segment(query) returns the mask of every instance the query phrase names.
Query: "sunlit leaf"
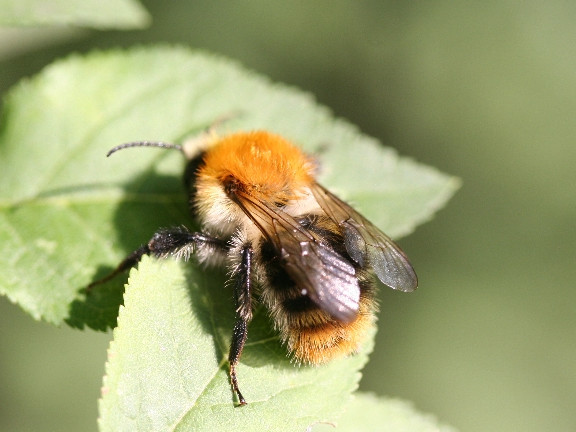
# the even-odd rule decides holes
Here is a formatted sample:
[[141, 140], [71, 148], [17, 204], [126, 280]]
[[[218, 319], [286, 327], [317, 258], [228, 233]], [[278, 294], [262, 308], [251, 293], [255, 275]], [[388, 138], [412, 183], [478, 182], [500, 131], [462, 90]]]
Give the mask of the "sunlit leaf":
[[72, 326], [102, 329], [114, 325], [123, 285], [122, 278], [87, 296], [83, 288], [112, 269], [120, 259], [146, 241], [158, 227], [191, 223], [180, 178], [184, 164], [179, 154], [151, 149], [135, 149], [105, 159], [106, 150], [120, 143], [137, 140], [179, 141], [227, 117], [219, 132], [265, 128], [284, 135], [317, 156], [321, 164], [320, 182], [350, 201], [393, 237], [407, 233], [441, 207], [458, 185], [456, 180], [411, 160], [400, 158], [394, 151], [359, 133], [351, 124], [332, 118], [328, 110], [315, 104], [312, 98], [300, 91], [275, 84], [227, 60], [181, 48], [157, 47], [74, 56], [48, 67], [36, 77], [17, 86], [5, 99], [0, 136], [0, 171], [4, 174], [0, 187], [0, 251], [4, 259], [0, 280], [0, 291], [35, 317], [57, 324], [65, 320]]
[[137, 0], [4, 0], [0, 0], [0, 24], [14, 26], [48, 26], [65, 25], [105, 29], [140, 28], [146, 26], [150, 19], [148, 14]]
[[[194, 266], [179, 265], [173, 261], [157, 261], [145, 258], [137, 270], [132, 271], [111, 346], [100, 406], [102, 431], [169, 431], [304, 431], [307, 426], [317, 421], [329, 421], [335, 419], [357, 385], [359, 378], [358, 370], [365, 364], [371, 345], [370, 337], [361, 354], [337, 360], [323, 367], [299, 367], [290, 362], [268, 319], [260, 308], [250, 327], [249, 337], [238, 372], [241, 388], [249, 403], [242, 407], [235, 407], [227, 373], [227, 355], [234, 315], [229, 296], [221, 285], [218, 290], [206, 289], [213, 278]], [[217, 278], [216, 283], [223, 284], [223, 278]]]
[[338, 420], [336, 430], [333, 424], [315, 424], [311, 432], [328, 432], [333, 431], [344, 432], [457, 432], [453, 427], [441, 424], [434, 416], [417, 412], [409, 402], [388, 398], [380, 398], [372, 394], [358, 393], [347, 406], [346, 411]]
[[[0, 278], [0, 290], [34, 317], [58, 324], [64, 321], [73, 326], [104, 329], [115, 325], [125, 279], [121, 277], [87, 293], [86, 285], [109, 272], [121, 258], [148, 240], [158, 227], [193, 223], [188, 213], [187, 199], [180, 180], [184, 162], [178, 153], [136, 148], [105, 159], [106, 150], [120, 143], [137, 140], [181, 141], [226, 118], [218, 127], [219, 133], [263, 128], [286, 136], [317, 157], [320, 163], [319, 181], [353, 203], [392, 236], [406, 234], [440, 208], [457, 186], [457, 181], [423, 165], [404, 159], [315, 104], [310, 95], [273, 83], [226, 60], [180, 48], [158, 47], [75, 56], [50, 66], [36, 77], [17, 86], [6, 98], [0, 134], [0, 168], [4, 176], [0, 188], [0, 251], [5, 258]], [[257, 308], [238, 372], [249, 406], [235, 409], [228, 381], [226, 360], [234, 313], [231, 292], [222, 271], [200, 270], [192, 263], [146, 260], [131, 274], [109, 358], [101, 408], [101, 428], [107, 430], [231, 430], [298, 430], [314, 422], [335, 420], [358, 381], [372, 342], [370, 336], [362, 353], [321, 367], [296, 367], [289, 362], [263, 307]]]

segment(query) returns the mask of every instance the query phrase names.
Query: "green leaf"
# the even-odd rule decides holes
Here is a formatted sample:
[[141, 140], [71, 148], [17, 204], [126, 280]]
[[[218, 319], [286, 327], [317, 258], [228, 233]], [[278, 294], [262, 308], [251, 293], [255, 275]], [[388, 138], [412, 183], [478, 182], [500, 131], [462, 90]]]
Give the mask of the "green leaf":
[[321, 424], [314, 425], [311, 432], [327, 432], [331, 431], [346, 432], [446, 432], [457, 432], [453, 427], [440, 424], [434, 416], [420, 413], [415, 410], [409, 402], [388, 398], [380, 398], [372, 394], [358, 393], [349, 404], [343, 416], [336, 422], [337, 428], [333, 425]]
[[0, 0], [0, 24], [15, 26], [66, 25], [104, 29], [121, 29], [142, 28], [148, 25], [150, 17], [143, 7], [135, 0], [4, 0]]
[[[108, 273], [124, 256], [148, 240], [158, 227], [192, 223], [180, 178], [184, 162], [178, 153], [136, 148], [105, 159], [106, 151], [116, 144], [137, 140], [180, 141], [227, 117], [218, 133], [263, 128], [282, 134], [317, 156], [321, 165], [320, 182], [351, 201], [372, 220], [393, 236], [406, 234], [440, 208], [457, 186], [457, 180], [397, 155], [343, 121], [335, 119], [306, 94], [270, 82], [226, 60], [181, 48], [157, 47], [74, 56], [49, 67], [38, 76], [17, 86], [6, 98], [0, 133], [0, 168], [4, 176], [0, 188], [0, 251], [6, 259], [0, 277], [0, 291], [35, 317], [58, 324], [64, 321], [73, 326], [103, 329], [116, 324], [117, 308], [122, 300], [122, 277], [87, 293], [85, 288], [90, 282]], [[361, 354], [320, 367], [296, 367], [290, 363], [264, 310], [259, 308], [250, 326], [249, 339], [238, 373], [249, 406], [235, 409], [228, 381], [226, 360], [234, 313], [231, 292], [221, 271], [199, 270], [194, 264], [182, 265], [169, 260], [158, 262], [146, 258], [132, 274], [110, 351], [101, 409], [103, 430], [230, 430], [299, 430], [313, 422], [334, 420], [357, 383], [371, 345], [371, 337]]]
[[317, 156], [321, 164], [320, 182], [356, 205], [364, 214], [393, 237], [406, 234], [440, 208], [459, 185], [455, 179], [399, 155], [362, 134], [345, 121], [334, 119], [326, 108], [318, 106], [308, 94], [273, 83], [227, 60], [176, 47], [154, 47], [74, 56], [50, 66], [33, 79], [22, 82], [6, 96], [0, 132], [0, 243], [0, 252], [4, 259], [0, 279], [0, 291], [36, 318], [59, 324], [65, 321], [74, 326], [101, 329], [115, 325], [116, 313], [121, 297], [123, 278], [119, 277], [105, 287], [86, 294], [83, 287], [110, 271], [124, 256], [148, 240], [158, 227], [191, 223], [181, 179], [183, 164], [179, 153], [137, 148], [105, 159], [106, 151], [116, 144], [137, 140], [179, 141], [206, 128], [225, 116], [232, 117], [219, 128], [219, 133], [263, 128], [282, 134]]
[[[216, 278], [191, 265], [180, 265], [172, 260], [158, 261], [145, 257], [138, 269], [131, 272], [125, 295], [125, 306], [121, 307], [118, 322], [110, 348], [100, 407], [100, 427], [102, 431], [231, 431], [301, 431], [314, 422], [334, 420], [357, 386], [360, 375], [357, 371], [365, 364], [372, 344], [371, 337], [361, 354], [337, 360], [323, 367], [299, 367], [290, 362], [263, 310], [259, 308], [253, 321], [238, 373], [241, 388], [249, 403], [242, 407], [235, 407], [227, 372], [227, 355], [234, 315], [228, 293], [223, 290], [224, 278]], [[218, 291], [208, 287], [215, 282], [222, 286]]]

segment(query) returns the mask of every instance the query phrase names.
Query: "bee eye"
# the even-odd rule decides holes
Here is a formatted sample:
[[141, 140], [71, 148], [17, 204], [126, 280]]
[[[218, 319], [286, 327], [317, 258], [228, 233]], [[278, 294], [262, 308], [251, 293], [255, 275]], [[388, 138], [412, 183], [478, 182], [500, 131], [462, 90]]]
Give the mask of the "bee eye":
[[225, 192], [228, 196], [232, 196], [236, 195], [240, 187], [239, 181], [233, 177], [232, 176], [228, 176], [222, 181], [224, 188]]

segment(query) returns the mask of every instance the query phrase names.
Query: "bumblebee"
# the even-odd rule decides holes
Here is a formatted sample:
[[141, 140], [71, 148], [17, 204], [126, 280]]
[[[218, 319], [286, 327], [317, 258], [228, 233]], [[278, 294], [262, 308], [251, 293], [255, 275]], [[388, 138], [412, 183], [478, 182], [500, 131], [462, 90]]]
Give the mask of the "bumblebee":
[[148, 242], [133, 252], [107, 277], [90, 285], [94, 286], [136, 265], [144, 254], [164, 258], [171, 256], [187, 259], [193, 254], [201, 263], [226, 267], [233, 283], [236, 315], [229, 354], [229, 369], [231, 385], [240, 405], [247, 404], [239, 388], [236, 370], [248, 333], [248, 325], [253, 315], [253, 301], [257, 297], [267, 309], [283, 343], [297, 363], [322, 364], [334, 358], [356, 352], [374, 322], [376, 309], [374, 273], [382, 283], [393, 289], [409, 292], [417, 288], [417, 277], [406, 255], [392, 240], [353, 208], [315, 181], [316, 165], [313, 159], [282, 137], [266, 131], [236, 132], [221, 138], [209, 133], [183, 146], [158, 142], [136, 142], [123, 144], [112, 149], [108, 155], [125, 148], [148, 146], [180, 150], [187, 160], [184, 181], [189, 193], [191, 212], [203, 229], [199, 232], [193, 232], [182, 226], [158, 230]]

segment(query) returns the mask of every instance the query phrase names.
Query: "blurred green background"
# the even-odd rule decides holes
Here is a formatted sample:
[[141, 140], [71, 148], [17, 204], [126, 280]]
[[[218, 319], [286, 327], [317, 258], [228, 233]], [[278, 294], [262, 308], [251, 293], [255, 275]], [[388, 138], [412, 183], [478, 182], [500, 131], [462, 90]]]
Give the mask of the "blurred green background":
[[[430, 412], [463, 431], [576, 431], [576, 253], [576, 140], [576, 3], [554, 0], [546, 2], [384, 1], [329, 1], [284, 3], [265, 1], [238, 2], [215, 1], [143, 2], [153, 16], [153, 25], [144, 31], [108, 32], [69, 29], [0, 30], [0, 92], [69, 52], [162, 41], [180, 43], [226, 55], [267, 76], [312, 92], [321, 103], [401, 153], [463, 178], [463, 187], [446, 208], [432, 221], [401, 242], [417, 268], [421, 282], [419, 291], [411, 296], [383, 290], [379, 338], [361, 385], [362, 389], [413, 401], [420, 411]], [[110, 335], [54, 327], [34, 321], [2, 297], [0, 301], [0, 431], [96, 431], [97, 401]]]

